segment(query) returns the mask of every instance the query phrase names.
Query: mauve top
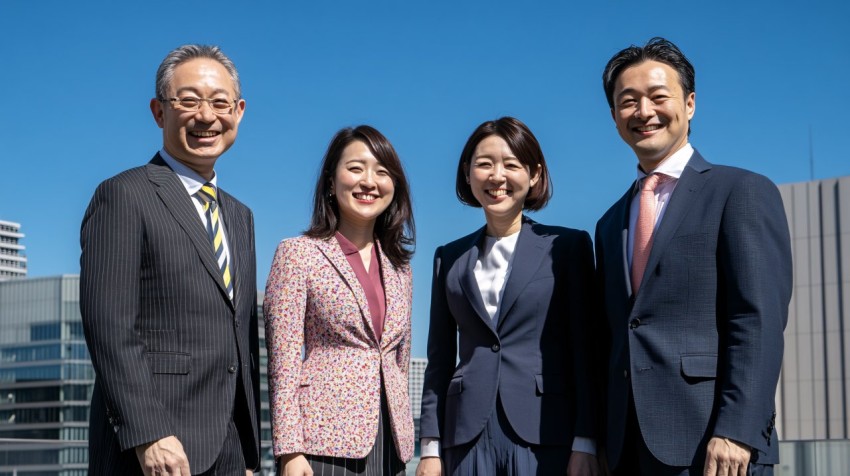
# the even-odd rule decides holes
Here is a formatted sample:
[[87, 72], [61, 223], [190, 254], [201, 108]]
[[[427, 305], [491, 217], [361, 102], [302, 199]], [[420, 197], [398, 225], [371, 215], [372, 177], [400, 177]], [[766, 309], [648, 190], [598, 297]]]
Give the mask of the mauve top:
[[384, 289], [382, 284], [380, 268], [377, 252], [377, 247], [373, 244], [371, 252], [371, 259], [368, 272], [364, 266], [359, 251], [355, 245], [340, 233], [336, 232], [335, 236], [365, 293], [373, 326], [378, 342], [380, 342], [384, 325], [386, 306]]

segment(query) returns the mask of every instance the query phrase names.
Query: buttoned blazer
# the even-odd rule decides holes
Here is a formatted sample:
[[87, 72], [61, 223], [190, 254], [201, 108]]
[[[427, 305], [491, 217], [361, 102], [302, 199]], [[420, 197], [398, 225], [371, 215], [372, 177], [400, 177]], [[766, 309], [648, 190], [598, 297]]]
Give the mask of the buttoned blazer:
[[272, 419], [273, 449], [275, 456], [295, 453], [352, 458], [365, 458], [376, 441], [381, 401], [381, 382], [388, 404], [393, 436], [398, 455], [402, 461], [408, 461], [413, 455], [413, 425], [408, 396], [408, 379], [411, 337], [410, 319], [412, 292], [410, 267], [394, 268], [377, 243], [386, 305], [383, 333], [379, 343], [373, 326], [366, 295], [345, 255], [335, 238], [319, 239], [302, 236], [284, 240], [278, 245], [266, 286], [264, 313], [269, 360], [268, 372]]
[[205, 227], [181, 180], [157, 154], [149, 164], [123, 172], [99, 184], [83, 218], [81, 236], [81, 313], [87, 342], [96, 374], [90, 417], [90, 474], [141, 474], [133, 447], [174, 434], [181, 441], [193, 473], [209, 468], [221, 450], [232, 414], [241, 433], [247, 468], [259, 464], [259, 388], [258, 333], [253, 218], [249, 209], [221, 189], [218, 198], [228, 239], [235, 298], [229, 299]]
[[675, 188], [655, 236], [641, 287], [634, 296], [629, 284], [626, 248], [632, 188], [599, 219], [596, 232], [596, 253], [599, 284], [607, 325], [607, 444], [610, 465], [615, 466], [622, 452], [629, 391], [632, 390], [641, 433], [653, 455], [666, 465], [685, 466], [703, 463], [707, 441], [713, 436], [727, 437], [755, 448], [753, 460], [767, 464], [778, 463], [774, 397], [783, 353], [783, 335], [791, 292], [791, 264], [789, 232], [782, 202], [776, 186], [763, 176], [737, 168], [711, 165], [695, 151]]
[[500, 399], [512, 428], [527, 444], [570, 445], [574, 435], [596, 437], [596, 424], [593, 388], [588, 370], [586, 324], [592, 318], [593, 252], [589, 234], [583, 231], [539, 224], [524, 217], [497, 315], [492, 320], [486, 311], [474, 273], [486, 228], [438, 248], [435, 252], [428, 343], [428, 364], [425, 372], [421, 414], [420, 437], [439, 438], [444, 448], [469, 443], [481, 432]]

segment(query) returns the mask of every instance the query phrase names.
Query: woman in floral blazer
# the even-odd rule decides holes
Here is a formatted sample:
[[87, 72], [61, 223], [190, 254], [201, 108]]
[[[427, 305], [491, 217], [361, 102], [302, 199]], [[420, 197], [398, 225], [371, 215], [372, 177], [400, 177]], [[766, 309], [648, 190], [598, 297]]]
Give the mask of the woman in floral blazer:
[[394, 148], [381, 133], [367, 125], [340, 130], [329, 145], [315, 189], [314, 205], [310, 228], [302, 236], [282, 241], [277, 249], [266, 287], [264, 310], [269, 361], [268, 370], [272, 414], [274, 455], [279, 458], [278, 474], [299, 476], [335, 470], [334, 474], [404, 474], [405, 464], [412, 456], [414, 432], [407, 391], [411, 333], [410, 322], [412, 283], [409, 262], [412, 252], [414, 226], [406, 177]]

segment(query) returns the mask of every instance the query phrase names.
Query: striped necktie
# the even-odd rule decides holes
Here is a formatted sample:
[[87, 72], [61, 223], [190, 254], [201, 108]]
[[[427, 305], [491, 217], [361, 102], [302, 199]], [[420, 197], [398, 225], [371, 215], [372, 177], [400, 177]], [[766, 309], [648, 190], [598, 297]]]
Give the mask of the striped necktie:
[[220, 269], [227, 292], [232, 301], [234, 294], [234, 289], [231, 277], [230, 269], [225, 248], [222, 224], [221, 224], [219, 208], [217, 204], [217, 191], [215, 187], [212, 183], [206, 183], [194, 195], [199, 201], [202, 206], [206, 216], [206, 227], [209, 238], [214, 250], [216, 259]]

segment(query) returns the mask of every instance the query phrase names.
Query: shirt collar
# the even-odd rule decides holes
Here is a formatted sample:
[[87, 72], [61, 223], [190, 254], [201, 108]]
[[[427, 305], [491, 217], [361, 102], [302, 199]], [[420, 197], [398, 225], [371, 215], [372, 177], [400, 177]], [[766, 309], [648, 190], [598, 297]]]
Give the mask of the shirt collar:
[[344, 254], [347, 256], [354, 254], [359, 253], [358, 248], [349, 240], [343, 235], [338, 231], [334, 234]]
[[[661, 162], [657, 168], [652, 171], [652, 173], [659, 173], [678, 180], [681, 176], [690, 159], [693, 154], [694, 150], [690, 143], [687, 143], [672, 155]], [[648, 175], [637, 165], [637, 180], [639, 181]]]
[[212, 179], [208, 181], [190, 168], [169, 155], [163, 147], [159, 153], [168, 166], [177, 174], [190, 196], [193, 195], [199, 191], [204, 184], [211, 183], [217, 188], [217, 174], [213, 173]]

